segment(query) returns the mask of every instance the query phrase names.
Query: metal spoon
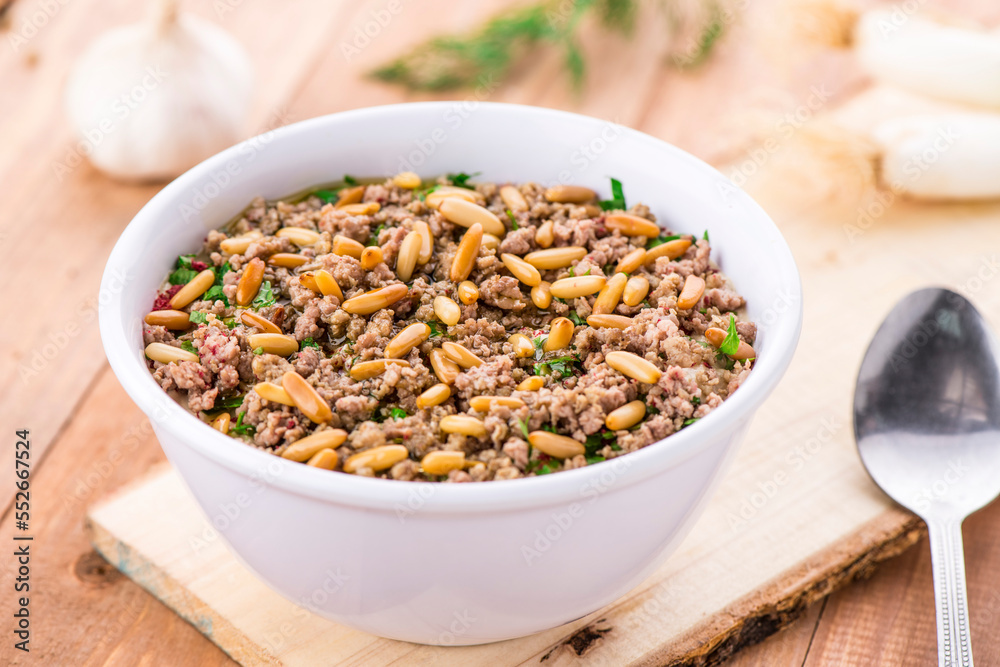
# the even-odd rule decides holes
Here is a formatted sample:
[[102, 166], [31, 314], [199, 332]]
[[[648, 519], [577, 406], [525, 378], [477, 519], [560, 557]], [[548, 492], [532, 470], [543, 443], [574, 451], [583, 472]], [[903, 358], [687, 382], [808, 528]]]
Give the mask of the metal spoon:
[[969, 625], [961, 525], [966, 516], [991, 502], [1000, 492], [1000, 345], [975, 307], [961, 295], [945, 289], [931, 288], [913, 292], [896, 305], [874, 336], [860, 368], [854, 402], [855, 432], [860, 456], [871, 477], [890, 497], [926, 521], [931, 546], [937, 617], [939, 665], [973, 666]]

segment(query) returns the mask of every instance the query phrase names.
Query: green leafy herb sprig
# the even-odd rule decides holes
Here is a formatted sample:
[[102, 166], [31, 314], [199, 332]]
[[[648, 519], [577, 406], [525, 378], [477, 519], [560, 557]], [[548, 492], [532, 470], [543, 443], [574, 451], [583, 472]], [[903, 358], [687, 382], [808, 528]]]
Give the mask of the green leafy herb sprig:
[[[626, 36], [632, 34], [641, 0], [541, 0], [534, 3], [505, 10], [489, 19], [478, 28], [463, 34], [441, 35], [421, 44], [405, 54], [377, 68], [370, 73], [374, 78], [414, 90], [439, 91], [466, 87], [491, 85], [535, 47], [550, 46], [562, 50], [564, 66], [577, 90], [583, 86], [585, 64], [578, 37], [581, 19], [592, 15], [603, 29]], [[697, 66], [706, 60], [732, 18], [731, 13], [723, 7], [724, 0], [707, 0], [691, 11], [690, 0], [666, 0], [655, 5], [665, 16], [664, 27], [668, 37], [681, 44], [670, 56], [670, 62], [678, 68], [689, 69]]]

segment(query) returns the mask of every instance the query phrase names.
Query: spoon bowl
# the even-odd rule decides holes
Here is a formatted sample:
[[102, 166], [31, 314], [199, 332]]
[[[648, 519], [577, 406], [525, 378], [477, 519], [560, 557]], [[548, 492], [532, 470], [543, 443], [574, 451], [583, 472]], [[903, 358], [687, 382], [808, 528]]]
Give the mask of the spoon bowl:
[[960, 525], [966, 516], [994, 500], [1000, 493], [1000, 345], [979, 312], [965, 297], [946, 289], [928, 288], [911, 293], [897, 304], [876, 333], [864, 357], [858, 377], [854, 405], [854, 424], [859, 454], [871, 478], [895, 501], [921, 517], [927, 525], [931, 544], [937, 604], [939, 664], [972, 666]]

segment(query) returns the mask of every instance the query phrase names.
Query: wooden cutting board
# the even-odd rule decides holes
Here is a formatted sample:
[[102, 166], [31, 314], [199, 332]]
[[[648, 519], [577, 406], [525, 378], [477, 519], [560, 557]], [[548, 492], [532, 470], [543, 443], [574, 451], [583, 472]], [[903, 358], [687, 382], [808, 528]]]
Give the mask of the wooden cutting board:
[[[892, 505], [867, 478], [854, 448], [850, 410], [854, 379], [868, 340], [892, 305], [908, 291], [929, 284], [948, 285], [968, 295], [1000, 329], [1000, 261], [990, 250], [1000, 247], [1000, 204], [920, 205], [885, 196], [861, 200], [839, 193], [818, 199], [805, 184], [789, 177], [789, 165], [799, 172], [810, 170], [792, 135], [774, 151], [745, 155], [723, 172], [745, 176], [745, 184], [778, 222], [798, 261], [805, 289], [805, 317], [802, 341], [784, 381], [759, 412], [745, 441], [706, 511], [681, 547], [652, 577], [614, 604], [577, 622], [530, 637], [477, 647], [435, 648], [382, 639], [342, 627], [294, 606], [258, 582], [223, 546], [172, 469], [161, 469], [91, 509], [88, 516], [94, 545], [110, 562], [188, 620], [230, 655], [244, 664], [386, 664], [403, 660], [408, 664], [609, 664], [713, 664], [786, 625], [814, 601], [915, 543], [923, 528], [918, 520]], [[895, 91], [881, 88], [865, 92], [835, 114], [846, 125], [863, 126], [892, 114], [932, 106]]]

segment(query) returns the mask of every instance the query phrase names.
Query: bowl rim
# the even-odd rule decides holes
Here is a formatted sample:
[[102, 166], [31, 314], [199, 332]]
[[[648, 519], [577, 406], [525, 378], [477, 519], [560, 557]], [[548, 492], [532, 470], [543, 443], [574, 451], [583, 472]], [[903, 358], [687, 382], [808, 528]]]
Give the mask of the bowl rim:
[[[111, 288], [114, 281], [134, 267], [134, 249], [143, 247], [143, 239], [164, 216], [168, 207], [206, 172], [210, 173], [238, 156], [245, 146], [260, 141], [263, 135], [252, 137], [201, 162], [164, 187], [129, 222], [109, 256], [101, 284], [99, 318], [102, 342], [111, 367], [127, 394], [150, 419], [158, 436], [162, 429], [194, 451], [228, 469], [255, 480], [278, 464], [278, 473], [264, 475], [264, 483], [304, 497], [374, 509], [405, 511], [417, 501], [420, 512], [457, 513], [496, 511], [580, 501], [589, 489], [608, 489], [607, 472], [616, 491], [694, 456], [702, 444], [724, 437], [736, 423], [747, 421], [778, 383], [792, 359], [802, 326], [802, 285], [792, 253], [774, 222], [754, 200], [717, 170], [692, 155], [664, 141], [630, 128], [621, 127], [622, 132], [641, 142], [652, 143], [689, 167], [724, 184], [733, 200], [774, 239], [771, 268], [788, 291], [789, 310], [768, 328], [768, 354], [760, 359], [741, 388], [705, 418], [683, 430], [622, 457], [557, 474], [484, 483], [457, 484], [388, 480], [343, 474], [335, 475], [274, 456], [219, 433], [173, 400], [159, 387], [146, 367], [127, 353], [137, 343], [128, 337], [121, 306], [124, 290]], [[268, 132], [269, 144], [351, 123], [360, 118], [447, 110], [463, 103], [452, 100], [384, 105], [334, 113], [291, 124]], [[570, 112], [518, 104], [478, 102], [477, 110], [552, 121], [571, 120], [605, 124], [604, 120]]]

